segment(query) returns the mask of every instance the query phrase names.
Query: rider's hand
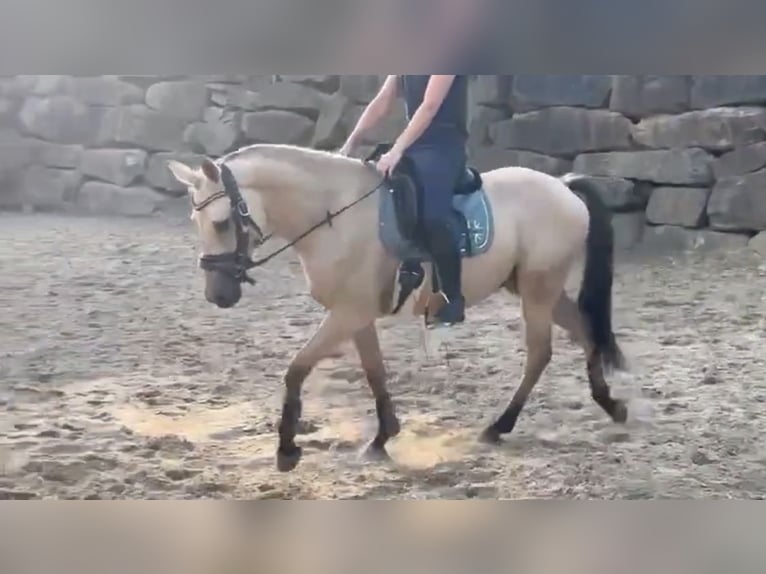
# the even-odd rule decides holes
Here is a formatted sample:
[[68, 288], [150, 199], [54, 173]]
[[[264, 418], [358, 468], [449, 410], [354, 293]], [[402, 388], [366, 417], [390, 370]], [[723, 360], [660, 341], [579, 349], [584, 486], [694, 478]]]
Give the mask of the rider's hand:
[[391, 176], [394, 170], [402, 158], [402, 152], [398, 147], [394, 146], [391, 150], [382, 156], [376, 164], [378, 171], [387, 176]]
[[350, 156], [353, 151], [354, 146], [352, 141], [348, 139], [338, 151], [337, 153], [344, 156]]

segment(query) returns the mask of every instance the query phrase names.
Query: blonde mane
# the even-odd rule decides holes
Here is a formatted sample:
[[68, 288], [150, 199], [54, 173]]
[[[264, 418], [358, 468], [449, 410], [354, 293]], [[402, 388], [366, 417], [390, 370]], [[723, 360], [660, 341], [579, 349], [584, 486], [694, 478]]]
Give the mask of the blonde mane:
[[[226, 162], [234, 172], [242, 175], [243, 179], [239, 183], [244, 186], [251, 185], [258, 187], [282, 187], [289, 184], [294, 189], [306, 189], [316, 193], [321, 191], [337, 194], [357, 193], [360, 183], [367, 182], [366, 174], [372, 175], [376, 173], [373, 168], [364, 164], [361, 160], [326, 151], [285, 144], [253, 144], [234, 151], [216, 160], [217, 165]], [[238, 169], [240, 165], [248, 169]], [[248, 180], [248, 176], [258, 181]]]
[[336, 153], [282, 144], [254, 144], [232, 152], [215, 161], [219, 165], [225, 163], [231, 170], [245, 194], [251, 193], [252, 206], [258, 205], [257, 211], [262, 211], [265, 225], [278, 237], [290, 240], [334, 212], [341, 210], [361, 197], [377, 188], [382, 178], [375, 168], [358, 159], [350, 158]]

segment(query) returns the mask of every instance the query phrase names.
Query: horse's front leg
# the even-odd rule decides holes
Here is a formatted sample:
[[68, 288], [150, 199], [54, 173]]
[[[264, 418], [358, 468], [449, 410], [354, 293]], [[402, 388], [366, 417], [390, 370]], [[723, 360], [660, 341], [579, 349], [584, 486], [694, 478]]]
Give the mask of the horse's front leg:
[[358, 353], [369, 385], [376, 402], [376, 409], [378, 421], [378, 432], [367, 451], [370, 456], [377, 457], [386, 457], [385, 446], [388, 440], [398, 435], [400, 431], [400, 425], [390, 396], [387, 389], [386, 381], [387, 377], [375, 324], [372, 323], [355, 333], [353, 340]]
[[328, 313], [317, 330], [306, 344], [296, 355], [291, 362], [284, 377], [285, 391], [281, 416], [278, 428], [279, 440], [277, 455], [277, 468], [283, 472], [293, 471], [300, 460], [303, 450], [295, 444], [295, 439], [302, 410], [301, 392], [305, 380], [320, 360], [324, 358], [338, 345], [349, 338], [368, 321], [360, 318], [356, 313], [344, 313], [332, 310]]

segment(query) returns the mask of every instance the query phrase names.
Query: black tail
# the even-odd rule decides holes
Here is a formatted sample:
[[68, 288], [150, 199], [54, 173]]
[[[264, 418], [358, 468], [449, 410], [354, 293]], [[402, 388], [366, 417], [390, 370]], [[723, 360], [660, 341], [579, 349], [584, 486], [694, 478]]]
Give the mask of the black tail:
[[614, 238], [610, 211], [602, 199], [596, 184], [586, 177], [568, 174], [560, 178], [568, 187], [583, 198], [590, 215], [589, 231], [586, 240], [586, 256], [585, 267], [578, 299], [578, 306], [586, 321], [592, 341], [606, 368], [625, 369], [625, 358], [616, 340], [612, 327], [612, 296], [613, 274]]

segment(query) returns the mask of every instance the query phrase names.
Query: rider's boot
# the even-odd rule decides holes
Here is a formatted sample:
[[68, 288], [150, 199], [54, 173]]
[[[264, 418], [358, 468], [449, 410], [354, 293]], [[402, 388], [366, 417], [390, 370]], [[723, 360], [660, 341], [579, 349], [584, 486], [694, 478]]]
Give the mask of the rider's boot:
[[462, 266], [462, 260], [456, 236], [449, 222], [431, 223], [427, 229], [429, 250], [436, 268], [441, 289], [447, 300], [434, 317], [430, 320], [429, 324], [435, 326], [447, 326], [464, 322], [465, 318], [465, 303], [461, 288]]

